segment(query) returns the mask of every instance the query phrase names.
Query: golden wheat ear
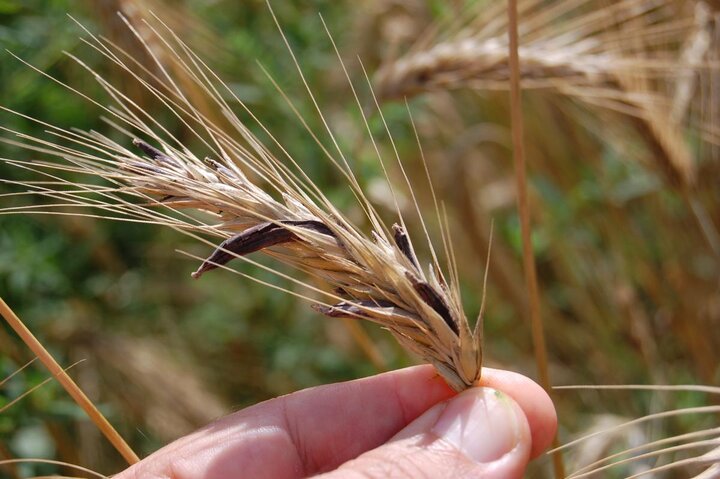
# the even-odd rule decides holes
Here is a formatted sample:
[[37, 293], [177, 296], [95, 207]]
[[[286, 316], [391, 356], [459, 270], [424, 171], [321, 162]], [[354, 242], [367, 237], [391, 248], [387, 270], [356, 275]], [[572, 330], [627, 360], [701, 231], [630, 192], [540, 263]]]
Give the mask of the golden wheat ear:
[[[696, 178], [696, 165], [690, 148], [683, 136], [683, 128], [695, 129], [700, 137], [711, 145], [720, 144], [714, 124], [688, 118], [688, 112], [698, 110], [703, 100], [698, 96], [694, 101], [692, 92], [703, 87], [701, 80], [718, 69], [716, 62], [710, 60], [711, 46], [712, 16], [702, 1], [695, 9], [684, 8], [675, 0], [625, 0], [617, 2], [574, 2], [531, 0], [524, 3], [519, 21], [520, 76], [523, 88], [553, 92], [604, 112], [613, 111], [631, 119], [630, 123], [668, 179], [676, 185], [692, 186]], [[403, 99], [426, 92], [465, 89], [481, 91], [508, 90], [510, 81], [510, 61], [505, 34], [507, 23], [501, 3], [467, 12], [462, 18], [434, 30], [406, 53], [384, 63], [375, 76], [374, 85], [381, 100]]]
[[[323, 122], [336, 148], [335, 156], [323, 148], [325, 155], [348, 181], [372, 228], [366, 235], [340, 212], [304, 172], [300, 164], [195, 53], [157, 18], [141, 36], [128, 24], [151, 59], [160, 66], [156, 74], [133, 61], [134, 56], [105, 39], [89, 34], [89, 44], [157, 99], [199, 140], [210, 157], [195, 154], [116, 86], [84, 65], [112, 99], [110, 107], [85, 97], [106, 111], [109, 123], [134, 145], [127, 147], [97, 132], [82, 132], [46, 125], [54, 136], [48, 141], [8, 130], [22, 140], [5, 140], [59, 159], [51, 163], [7, 162], [53, 179], [50, 183], [26, 182], [27, 194], [53, 198], [58, 202], [44, 206], [44, 212], [69, 206], [95, 209], [117, 220], [163, 224], [207, 242], [207, 235], [223, 240], [192, 275], [195, 279], [217, 268], [228, 269], [227, 263], [236, 258], [256, 264], [247, 254], [262, 252], [324, 282], [328, 288], [320, 289], [301, 279], [274, 272], [313, 291], [314, 297], [299, 295], [313, 302], [316, 310], [330, 317], [348, 317], [374, 322], [386, 328], [402, 346], [433, 365], [452, 388], [459, 391], [479, 382], [482, 358], [479, 327], [473, 333], [463, 311], [455, 271], [448, 283], [429, 244], [434, 260], [428, 271], [422, 268], [398, 210], [399, 223], [388, 229], [361, 189], [327, 122]], [[197, 97], [184, 93], [183, 84], [201, 91], [234, 128], [229, 133], [212, 122], [195, 104]], [[235, 114], [233, 107], [244, 109], [283, 153], [282, 159], [276, 157]], [[105, 178], [111, 186], [64, 180], [57, 172], [62, 170]], [[163, 44], [165, 61], [173, 61], [174, 69], [164, 68], [155, 50]], [[27, 212], [26, 208], [6, 208], [3, 213]], [[155, 37], [154, 48], [147, 48], [149, 31]], [[192, 215], [192, 210], [201, 210], [210, 216]], [[228, 96], [238, 101], [231, 106]]]

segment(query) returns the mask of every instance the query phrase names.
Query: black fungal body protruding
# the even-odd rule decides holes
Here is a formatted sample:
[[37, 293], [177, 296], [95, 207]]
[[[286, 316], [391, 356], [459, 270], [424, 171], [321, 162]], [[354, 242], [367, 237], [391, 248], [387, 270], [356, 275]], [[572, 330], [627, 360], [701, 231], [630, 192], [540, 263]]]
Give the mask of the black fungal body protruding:
[[392, 227], [394, 235], [394, 240], [397, 247], [410, 262], [415, 268], [419, 270], [419, 265], [417, 260], [415, 256], [410, 243], [409, 238], [403, 227], [395, 223]]
[[283, 225], [298, 227], [316, 232], [337, 239], [335, 235], [332, 230], [321, 221], [313, 220], [287, 220], [278, 222]]
[[252, 227], [222, 242], [210, 257], [209, 256], [191, 276], [197, 279], [204, 273], [227, 263], [238, 256], [243, 256], [276, 245], [298, 240], [298, 236], [286, 226], [306, 229], [321, 234], [335, 238], [334, 234], [324, 223], [314, 220], [293, 221], [289, 220], [277, 222], [265, 222]]
[[409, 272], [406, 272], [406, 276], [412, 284], [415, 290], [424, 302], [430, 306], [433, 310], [437, 312], [452, 331], [457, 335], [459, 335], [459, 328], [448, 307], [440, 295], [433, 289], [431, 285], [426, 282], [419, 279]]
[[163, 163], [174, 164], [175, 162], [172, 158], [165, 154], [163, 152], [147, 143], [139, 139], [135, 138], [132, 142], [137, 147], [143, 151], [146, 154], [155, 160]]

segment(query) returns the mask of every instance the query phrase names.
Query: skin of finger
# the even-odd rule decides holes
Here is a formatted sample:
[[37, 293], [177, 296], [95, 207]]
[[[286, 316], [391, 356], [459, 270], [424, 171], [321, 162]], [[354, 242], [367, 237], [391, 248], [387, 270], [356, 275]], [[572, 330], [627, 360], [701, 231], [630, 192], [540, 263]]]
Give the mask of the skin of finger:
[[[385, 443], [396, 433], [432, 406], [455, 394], [430, 366], [417, 366], [344, 383], [315, 387], [264, 402], [228, 416], [163, 448], [120, 475], [116, 479], [148, 477], [199, 478], [226, 478], [229, 470], [242, 470], [247, 477], [300, 477], [330, 470], [368, 450]], [[276, 472], [272, 476], [268, 472], [268, 466]], [[172, 474], [166, 473], [172, 467]]]
[[[433, 407], [403, 430], [385, 445], [370, 451], [344, 464], [336, 470], [318, 477], [318, 479], [376, 479], [384, 478], [413, 479], [461, 479], [465, 478], [484, 479], [517, 479], [522, 478], [529, 460], [532, 441], [530, 426], [520, 406], [510, 398], [510, 405], [516, 412], [516, 417], [521, 420], [518, 426], [518, 442], [513, 449], [499, 458], [487, 463], [476, 463], [452, 445], [430, 432], [447, 406], [451, 399]], [[477, 437], [478, 442], [487, 438]]]
[[[429, 366], [418, 366], [354, 381], [308, 389], [256, 405], [222, 419], [160, 450], [117, 478], [151, 477], [196, 478], [227, 477], [228, 471], [242, 470], [249, 475], [268, 476], [268, 466], [275, 470], [274, 477], [297, 477], [330, 470], [351, 459], [386, 442], [400, 430], [432, 406], [452, 396], [452, 392]], [[533, 436], [539, 450], [545, 447], [547, 432], [554, 429], [555, 414], [551, 402], [548, 409], [543, 401], [544, 392], [529, 379], [505, 371], [487, 370], [486, 381], [513, 397], [528, 415]]]
[[480, 385], [500, 390], [512, 397], [518, 404], [526, 416], [531, 430], [532, 440], [531, 458], [537, 457], [550, 446], [557, 430], [557, 415], [552, 400], [542, 387], [529, 378], [521, 374], [509, 371], [490, 368], [484, 368]]

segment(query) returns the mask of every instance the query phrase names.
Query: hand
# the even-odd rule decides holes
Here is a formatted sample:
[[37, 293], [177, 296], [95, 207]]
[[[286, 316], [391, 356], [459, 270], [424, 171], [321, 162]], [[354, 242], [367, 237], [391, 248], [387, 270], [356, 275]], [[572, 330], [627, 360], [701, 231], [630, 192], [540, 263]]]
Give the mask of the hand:
[[507, 371], [484, 369], [482, 385], [455, 395], [430, 366], [417, 366], [358, 380], [312, 388], [267, 401], [232, 414], [168, 445], [115, 477], [119, 479], [167, 478], [172, 479], [298, 478], [323, 473], [323, 479], [414, 478], [459, 478], [510, 479], [522, 477], [529, 460], [538, 455], [549, 445], [556, 429], [556, 415], [551, 400], [538, 385], [526, 377]]

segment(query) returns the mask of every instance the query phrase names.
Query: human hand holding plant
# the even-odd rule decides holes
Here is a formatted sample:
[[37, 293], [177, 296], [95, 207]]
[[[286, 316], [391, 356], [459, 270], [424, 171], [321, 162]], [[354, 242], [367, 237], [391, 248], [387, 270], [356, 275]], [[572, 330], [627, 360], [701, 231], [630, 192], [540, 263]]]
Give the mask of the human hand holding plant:
[[168, 478], [172, 479], [297, 478], [319, 474], [328, 479], [353, 478], [455, 478], [510, 479], [522, 477], [530, 459], [540, 454], [550, 443], [557, 427], [555, 410], [547, 394], [531, 380], [516, 373], [485, 368], [481, 384], [456, 395], [429, 366], [419, 366], [348, 382], [316, 387], [264, 402], [237, 412], [174, 442], [118, 475], [114, 479]]

